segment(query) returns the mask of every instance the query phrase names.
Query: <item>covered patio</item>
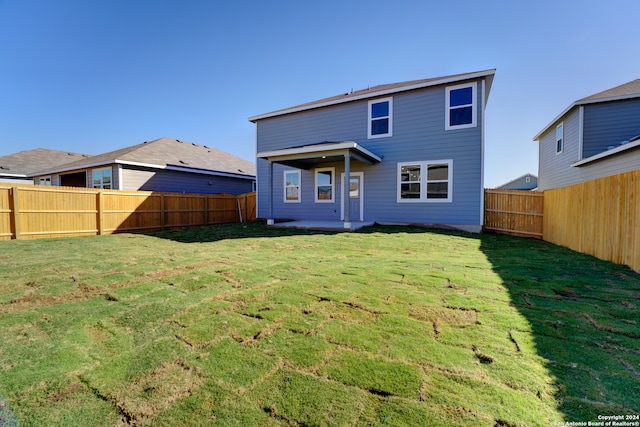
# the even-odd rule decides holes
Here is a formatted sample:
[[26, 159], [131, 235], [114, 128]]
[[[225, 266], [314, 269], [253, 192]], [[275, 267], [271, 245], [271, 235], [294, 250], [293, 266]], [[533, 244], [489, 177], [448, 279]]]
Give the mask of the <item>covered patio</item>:
[[365, 227], [373, 226], [376, 222], [372, 221], [351, 221], [349, 228], [346, 228], [343, 221], [328, 221], [306, 220], [294, 220], [292, 221], [277, 222], [271, 225], [272, 227], [279, 228], [290, 228], [314, 230], [337, 231], [355, 231]]
[[[268, 174], [267, 178], [269, 183], [267, 225], [276, 226], [273, 211], [273, 187], [274, 183], [273, 164], [276, 163], [306, 170], [328, 163], [334, 163], [342, 161], [344, 165], [344, 176], [351, 177], [351, 161], [361, 162], [368, 165], [372, 165], [382, 161], [382, 157], [375, 154], [353, 141], [342, 141], [340, 142], [327, 142], [278, 150], [266, 151], [257, 153], [257, 158], [268, 160]], [[351, 221], [350, 197], [343, 197], [343, 221], [313, 221], [299, 220], [286, 223], [278, 223], [277, 226], [297, 226], [291, 223], [298, 223], [297, 227], [310, 228], [314, 224], [313, 228], [322, 228], [322, 224], [332, 229], [352, 230], [366, 226], [364, 221]], [[342, 194], [350, 195], [350, 179], [348, 178], [342, 181]]]

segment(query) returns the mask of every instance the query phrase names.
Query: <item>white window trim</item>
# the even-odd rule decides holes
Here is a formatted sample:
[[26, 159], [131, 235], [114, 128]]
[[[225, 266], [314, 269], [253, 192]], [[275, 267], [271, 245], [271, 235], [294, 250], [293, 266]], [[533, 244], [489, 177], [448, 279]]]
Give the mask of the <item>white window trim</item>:
[[[327, 167], [323, 168], [316, 168], [314, 173], [315, 179], [314, 194], [314, 198], [316, 203], [334, 203], [335, 201], [336, 178], [335, 171], [335, 167]], [[332, 175], [331, 192], [331, 200], [322, 200], [318, 199], [318, 172], [324, 172], [326, 171], [331, 171]]]
[[[554, 135], [555, 147], [554, 147], [556, 155], [563, 153], [564, 149], [564, 144], [565, 140], [564, 135], [564, 122], [562, 122], [556, 126], [556, 129]], [[561, 148], [558, 152], [558, 129], [562, 127], [561, 144]]]
[[[283, 203], [301, 203], [301, 170], [283, 170]], [[298, 174], [298, 200], [291, 200], [287, 199], [287, 178], [286, 180], [288, 174]]]
[[[386, 137], [391, 137], [393, 133], [393, 97], [388, 97], [369, 101], [368, 104], [368, 112], [367, 131], [368, 139], [372, 139]], [[372, 120], [383, 119], [388, 117], [388, 132], [384, 134], [380, 134], [372, 135]], [[372, 115], [372, 105], [382, 102], [389, 102], [389, 114], [388, 116], [373, 118]]]
[[95, 188], [104, 189], [104, 180], [103, 182], [104, 175], [101, 173], [100, 187], [95, 187], [94, 185], [94, 181], [93, 174], [98, 171], [102, 172], [106, 170], [110, 171], [110, 176], [111, 180], [109, 189], [113, 189], [114, 188], [113, 181], [113, 171], [111, 167], [108, 167], [104, 168], [100, 168], [92, 169], [90, 174], [91, 184], [91, 188]]
[[[52, 184], [52, 176], [50, 175], [46, 176], [42, 176], [38, 178], [38, 185], [51, 186]], [[48, 183], [47, 181], [48, 179]]]
[[[445, 87], [445, 102], [446, 106], [445, 111], [445, 130], [451, 130], [477, 127], [477, 82], [471, 82], [473, 83], [468, 83]], [[469, 105], [472, 107], [472, 119], [471, 123], [458, 125], [450, 125], [450, 111], [452, 107], [450, 105], [450, 91], [471, 87], [472, 89], [472, 104]], [[456, 106], [452, 108], [459, 108], [468, 107], [469, 103], [465, 105]]]
[[[397, 168], [397, 203], [453, 203], [453, 159], [446, 159], [444, 160], [434, 160], [407, 162], [398, 163]], [[427, 198], [427, 186], [428, 182], [445, 182], [445, 181], [427, 181], [427, 174], [428, 166], [434, 164], [448, 164], [448, 176], [446, 181], [448, 183], [448, 197], [445, 199], [441, 199]], [[419, 165], [421, 169], [420, 172], [420, 197], [416, 199], [401, 199], [401, 187], [402, 183], [401, 178], [401, 170], [403, 166], [408, 166], [410, 165]]]

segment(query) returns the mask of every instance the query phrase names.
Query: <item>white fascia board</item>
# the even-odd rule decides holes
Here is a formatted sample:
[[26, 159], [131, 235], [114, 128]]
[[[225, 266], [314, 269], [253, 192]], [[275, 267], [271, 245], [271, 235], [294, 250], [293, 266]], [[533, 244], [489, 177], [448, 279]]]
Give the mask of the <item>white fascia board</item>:
[[573, 167], [578, 167], [591, 162], [619, 153], [623, 152], [630, 149], [640, 146], [640, 140], [625, 144], [589, 157], [578, 161], [570, 165]]
[[382, 160], [381, 158], [365, 148], [352, 141], [346, 141], [333, 144], [324, 144], [309, 146], [275, 150], [256, 153], [258, 158], [264, 158], [284, 156], [303, 154], [311, 154], [329, 151], [332, 151], [348, 149], [354, 149], [374, 159], [379, 162]]
[[0, 177], [4, 176], [9, 177], [25, 178], [29, 178], [29, 176], [24, 174], [15, 174], [0, 172]]
[[539, 141], [542, 135], [548, 130], [566, 114], [574, 108], [578, 104], [574, 102], [551, 121], [546, 127], [533, 137], [533, 141]]
[[116, 159], [115, 161], [111, 162], [103, 163], [106, 164], [114, 163], [118, 164], [134, 166], [145, 167], [159, 169], [163, 169], [167, 166], [165, 165], [152, 164], [146, 163], [138, 162], [122, 160]]
[[538, 141], [544, 133], [552, 127], [558, 121], [575, 107], [578, 106], [616, 101], [636, 98], [640, 98], [640, 94], [629, 94], [631, 95], [626, 95], [614, 97], [594, 99], [593, 100], [577, 101], [573, 103], [568, 107], [564, 110], [555, 118], [533, 138], [533, 141]]
[[71, 169], [62, 168], [54, 170], [39, 173], [33, 176], [40, 176], [70, 171], [74, 171], [90, 169], [98, 167], [102, 167], [114, 164], [123, 165], [134, 166], [165, 170], [172, 170], [209, 175], [213, 175], [249, 179], [254, 179], [254, 175], [237, 174], [199, 169], [166, 165], [162, 165], [139, 162], [130, 161], [115, 159], [117, 160], [112, 160], [85, 165], [79, 168]]
[[341, 99], [333, 99], [329, 101], [308, 104], [254, 116], [247, 119], [253, 123], [262, 119], [284, 115], [302, 111], [314, 109], [328, 106], [381, 96], [439, 85], [489, 76], [495, 74], [495, 69], [483, 71], [472, 73], [425, 82], [413, 85], [372, 92], [364, 93], [363, 94]]

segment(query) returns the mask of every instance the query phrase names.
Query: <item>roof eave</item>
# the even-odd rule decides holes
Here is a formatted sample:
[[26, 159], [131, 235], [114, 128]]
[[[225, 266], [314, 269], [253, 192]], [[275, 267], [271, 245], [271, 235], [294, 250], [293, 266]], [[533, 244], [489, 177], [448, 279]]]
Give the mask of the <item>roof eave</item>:
[[10, 173], [0, 172], [0, 176], [10, 177], [21, 178], [30, 178], [30, 175], [22, 174], [14, 174]]
[[116, 159], [100, 162], [92, 163], [69, 169], [70, 168], [59, 168], [54, 170], [38, 172], [32, 175], [35, 176], [39, 176], [70, 171], [87, 169], [115, 164], [120, 164], [130, 166], [135, 166], [156, 169], [172, 170], [210, 175], [233, 177], [244, 179], [255, 179], [255, 175], [249, 174], [237, 174], [229, 172], [210, 170], [199, 168], [192, 168], [180, 166], [168, 165], [163, 165]]
[[[497, 69], [491, 69], [489, 70], [481, 71], [460, 75], [447, 77], [417, 84], [389, 89], [365, 93], [340, 99], [333, 99], [325, 102], [311, 103], [254, 116], [248, 118], [248, 120], [255, 123], [259, 120], [314, 109], [365, 99], [373, 98], [386, 95], [413, 90], [479, 78], [490, 76], [493, 77]], [[488, 97], [488, 89], [485, 97]]]
[[300, 155], [316, 155], [328, 152], [342, 150], [355, 150], [369, 157], [376, 162], [382, 161], [382, 158], [357, 143], [353, 141], [344, 141], [330, 144], [322, 144], [299, 147], [261, 152], [257, 153], [257, 158], [276, 158], [281, 156]]
[[533, 138], [533, 141], [539, 141], [542, 135], [547, 132], [550, 128], [575, 107], [585, 105], [631, 99], [640, 98], [640, 93], [636, 94], [631, 94], [619, 96], [605, 98], [591, 99], [585, 99], [576, 101], [564, 110], [557, 116], [544, 128]]

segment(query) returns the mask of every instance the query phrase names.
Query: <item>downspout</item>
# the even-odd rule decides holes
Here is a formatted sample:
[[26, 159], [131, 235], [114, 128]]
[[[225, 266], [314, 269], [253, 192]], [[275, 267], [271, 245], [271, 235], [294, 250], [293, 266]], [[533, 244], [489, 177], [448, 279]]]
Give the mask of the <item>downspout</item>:
[[481, 98], [482, 102], [480, 103], [481, 113], [481, 150], [480, 157], [481, 161], [480, 186], [480, 223], [481, 231], [484, 226], [485, 195], [484, 186], [484, 173], [485, 169], [484, 148], [485, 122], [485, 108], [486, 104], [485, 91], [485, 78], [481, 82]]

